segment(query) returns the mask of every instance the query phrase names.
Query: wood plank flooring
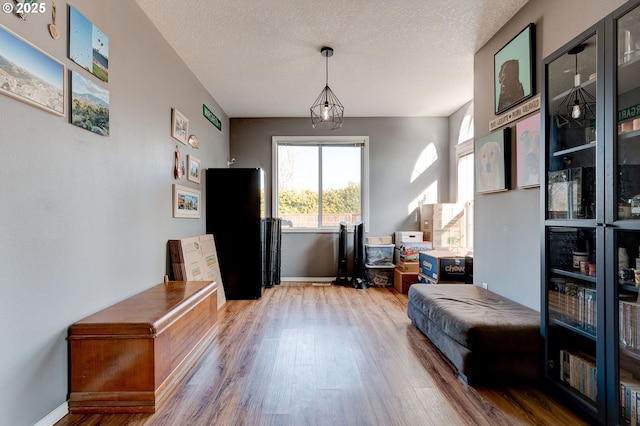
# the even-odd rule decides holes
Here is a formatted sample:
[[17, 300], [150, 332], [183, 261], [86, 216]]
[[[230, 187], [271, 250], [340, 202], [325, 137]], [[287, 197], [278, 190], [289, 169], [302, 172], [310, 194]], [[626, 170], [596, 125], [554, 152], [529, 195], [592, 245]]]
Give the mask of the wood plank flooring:
[[432, 344], [410, 322], [406, 313], [407, 297], [390, 288], [370, 288], [362, 290], [339, 286], [313, 286], [309, 283], [285, 283], [268, 289], [259, 301], [228, 301], [219, 313], [215, 339], [198, 363], [155, 414], [66, 415], [55, 426], [92, 425], [375, 425], [584, 425], [588, 423], [536, 388], [493, 388], [470, 387], [459, 380], [454, 370]]

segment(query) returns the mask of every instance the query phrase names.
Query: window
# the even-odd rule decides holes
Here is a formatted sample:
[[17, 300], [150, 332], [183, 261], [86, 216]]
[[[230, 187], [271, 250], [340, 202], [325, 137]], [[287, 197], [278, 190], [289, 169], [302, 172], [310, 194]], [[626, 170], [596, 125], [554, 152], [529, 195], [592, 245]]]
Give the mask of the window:
[[366, 222], [368, 159], [368, 138], [362, 137], [352, 138], [342, 137], [307, 138], [299, 137], [273, 137], [273, 206], [274, 215], [282, 219], [284, 227], [312, 230], [325, 229], [334, 231], [342, 220], [352, 227], [358, 221]]
[[474, 146], [473, 119], [469, 111], [464, 118], [460, 128], [460, 132], [458, 142], [456, 146], [457, 172], [457, 203], [467, 205], [464, 224], [465, 229], [463, 234], [467, 237], [463, 240], [463, 247], [468, 250], [473, 250], [473, 216], [474, 186], [475, 173], [474, 164]]
[[474, 198], [474, 163], [473, 140], [471, 140], [464, 144], [458, 145], [457, 154], [457, 198], [459, 203], [468, 202], [472, 202]]

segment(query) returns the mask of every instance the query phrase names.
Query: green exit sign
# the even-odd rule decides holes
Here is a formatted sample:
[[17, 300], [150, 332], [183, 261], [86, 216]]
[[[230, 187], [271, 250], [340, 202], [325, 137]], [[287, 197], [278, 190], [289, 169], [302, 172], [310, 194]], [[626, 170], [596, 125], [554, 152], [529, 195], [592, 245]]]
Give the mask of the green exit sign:
[[629, 119], [634, 118], [640, 115], [640, 104], [637, 104], [624, 109], [618, 111], [618, 121], [624, 121]]
[[203, 116], [209, 121], [220, 131], [222, 130], [222, 124], [218, 117], [204, 104], [203, 105]]

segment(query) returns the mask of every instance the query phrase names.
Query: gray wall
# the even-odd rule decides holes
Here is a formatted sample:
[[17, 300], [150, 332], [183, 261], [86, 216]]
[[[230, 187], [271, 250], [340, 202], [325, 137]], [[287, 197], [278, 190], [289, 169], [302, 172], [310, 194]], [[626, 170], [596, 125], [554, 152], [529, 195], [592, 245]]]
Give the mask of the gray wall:
[[[368, 224], [368, 236], [391, 235], [398, 230], [419, 230], [416, 213], [408, 209], [410, 202], [420, 195], [432, 182], [438, 181], [439, 201], [448, 201], [449, 193], [449, 124], [447, 118], [352, 118], [346, 117], [343, 128], [335, 131], [321, 131], [311, 128], [310, 119], [297, 118], [231, 119], [230, 142], [231, 155], [238, 160], [233, 167], [260, 167], [265, 170], [268, 194], [271, 190], [271, 158], [272, 136], [369, 136], [370, 220]], [[330, 277], [336, 275], [336, 234], [285, 233], [282, 239], [282, 277]], [[438, 159], [433, 165], [411, 183], [411, 178], [417, 159], [430, 142], [437, 148]]]
[[[190, 133], [199, 136], [200, 150], [181, 145], [182, 154], [193, 154], [202, 161], [202, 167], [227, 167], [229, 119], [132, 0], [126, 0], [114, 7], [110, 2], [73, 1], [77, 9], [110, 37], [109, 82], [99, 84], [110, 91], [110, 137], [102, 137], [68, 123], [68, 118], [59, 117], [0, 94], [0, 155], [3, 164], [0, 168], [0, 237], [0, 289], [1, 348], [0, 353], [0, 425], [32, 425], [66, 403], [68, 390], [67, 328], [75, 321], [161, 282], [166, 271], [168, 239], [205, 233], [204, 219], [172, 219], [173, 152], [178, 142], [170, 137], [171, 107], [176, 107], [190, 119]], [[67, 14], [65, 2], [58, 2], [57, 22], [62, 34], [59, 40], [52, 40], [47, 31], [50, 14], [30, 15], [26, 22], [2, 12], [1, 23], [86, 77], [90, 75], [67, 58]], [[219, 132], [202, 115], [202, 103], [207, 104], [223, 122], [223, 132]], [[205, 187], [182, 180], [179, 184], [199, 188]]]
[[[474, 276], [475, 285], [486, 281], [491, 290], [538, 310], [540, 309], [540, 264], [541, 260], [540, 231], [541, 224], [540, 211], [540, 189], [517, 189], [501, 193], [481, 195], [475, 194], [475, 243]], [[489, 135], [489, 122], [496, 117], [493, 113], [493, 55], [530, 22], [536, 23], [536, 64], [543, 59], [625, 2], [621, 0], [595, 0], [587, 2], [576, 0], [535, 0], [530, 2], [484, 46], [476, 53], [474, 65], [475, 138]], [[539, 92], [540, 70], [538, 66], [536, 70], [536, 91]]]

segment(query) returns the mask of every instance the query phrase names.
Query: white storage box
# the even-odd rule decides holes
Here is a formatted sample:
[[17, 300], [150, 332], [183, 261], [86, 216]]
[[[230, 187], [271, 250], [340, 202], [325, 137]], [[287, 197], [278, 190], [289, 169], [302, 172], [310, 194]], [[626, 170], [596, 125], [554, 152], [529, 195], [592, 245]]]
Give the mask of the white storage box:
[[366, 244], [375, 245], [381, 245], [392, 244], [392, 237], [390, 236], [380, 236], [374, 237], [376, 236], [372, 237], [367, 237], [366, 240]]
[[385, 244], [375, 245], [365, 244], [365, 265], [370, 266], [391, 265], [393, 268], [393, 259], [395, 245], [391, 244]]
[[395, 246], [400, 248], [401, 243], [418, 242], [423, 242], [423, 232], [419, 231], [399, 231], [395, 233]]

